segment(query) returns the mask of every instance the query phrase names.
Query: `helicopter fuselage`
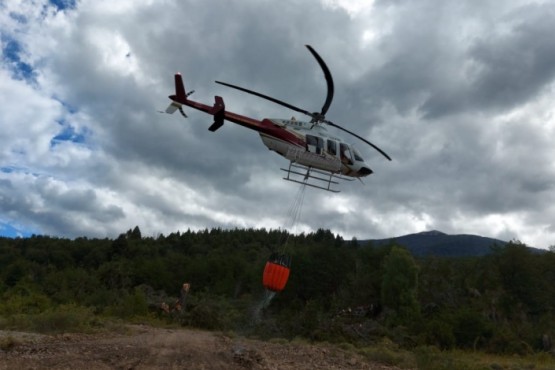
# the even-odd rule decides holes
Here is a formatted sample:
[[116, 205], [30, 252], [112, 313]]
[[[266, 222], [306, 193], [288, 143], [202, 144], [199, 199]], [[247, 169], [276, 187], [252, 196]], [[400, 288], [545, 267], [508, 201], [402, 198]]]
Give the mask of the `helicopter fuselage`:
[[347, 176], [354, 177], [365, 177], [373, 172], [366, 164], [358, 151], [353, 147], [337, 137], [330, 135], [325, 127], [308, 122], [300, 121], [293, 119], [267, 119], [273, 124], [290, 133], [298, 137], [301, 145], [282, 140], [279, 136], [265, 134], [261, 132], [259, 133], [264, 144], [271, 150], [281, 155], [291, 161], [309, 167], [316, 168], [334, 173], [340, 173]]

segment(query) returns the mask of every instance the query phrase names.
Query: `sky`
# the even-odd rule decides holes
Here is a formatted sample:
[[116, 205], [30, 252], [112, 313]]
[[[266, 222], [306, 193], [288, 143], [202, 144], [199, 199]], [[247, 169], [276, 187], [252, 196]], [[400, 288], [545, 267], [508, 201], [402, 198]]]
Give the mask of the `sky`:
[[215, 95], [222, 96], [229, 111], [257, 118], [306, 118], [281, 106], [214, 83], [216, 79], [249, 88], [312, 111], [321, 109], [327, 89], [322, 72], [304, 45], [309, 44], [324, 58], [334, 78], [335, 96], [326, 118], [372, 141], [392, 157], [391, 162], [355, 138], [336, 133], [357, 146], [375, 173], [363, 180], [341, 184], [340, 194], [307, 188], [300, 218], [292, 232], [311, 232], [323, 227], [348, 240], [394, 237], [430, 229], [452, 234], [475, 234], [545, 248], [555, 244], [555, 37], [555, 2], [507, 0], [460, 1], [448, 0], [383, 1], [315, 0], [300, 1], [232, 0], [65, 0], [0, 0], [0, 235], [12, 237], [40, 234], [61, 237], [114, 237], [138, 225], [144, 237], [205, 228], [287, 228], [299, 185], [281, 180], [287, 160], [266, 149], [257, 133], [228, 122], [214, 134], [206, 130], [212, 122], [210, 115], [184, 107], [189, 118], [157, 113], [168, 105], [175, 72], [182, 73], [187, 91], [196, 90], [191, 99], [212, 105]]

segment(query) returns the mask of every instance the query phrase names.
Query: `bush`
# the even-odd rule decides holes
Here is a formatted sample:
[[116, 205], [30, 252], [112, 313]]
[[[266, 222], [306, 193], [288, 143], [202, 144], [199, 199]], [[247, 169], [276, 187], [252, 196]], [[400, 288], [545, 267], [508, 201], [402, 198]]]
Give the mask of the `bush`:
[[9, 291], [4, 294], [0, 303], [0, 315], [9, 316], [20, 314], [37, 314], [44, 311], [51, 306], [51, 300], [46, 295], [36, 292], [31, 289], [21, 287], [19, 288], [15, 288]]
[[66, 304], [31, 317], [31, 321], [33, 326], [33, 331], [44, 333], [84, 332], [91, 331], [96, 320], [95, 316], [90, 309], [72, 304]]
[[474, 370], [483, 369], [483, 367], [477, 367], [466, 363], [465, 358], [459, 359], [451, 353], [442, 352], [437, 348], [433, 346], [424, 346], [416, 348], [415, 352], [416, 360], [418, 369], [435, 370], [449, 370], [453, 369], [462, 370]]
[[97, 320], [90, 309], [72, 304], [52, 308], [37, 314], [18, 314], [7, 317], [0, 323], [0, 327], [15, 330], [21, 330], [45, 333], [83, 332], [91, 331], [95, 325]]
[[380, 342], [372, 346], [361, 348], [358, 352], [369, 360], [392, 366], [396, 366], [404, 368], [414, 368], [415, 363], [415, 359], [413, 354], [407, 351], [400, 349], [398, 345], [397, 345], [387, 338], [383, 338]]
[[6, 352], [10, 351], [11, 350], [17, 346], [21, 344], [22, 343], [18, 340], [11, 336], [6, 336], [8, 337], [1, 338], [0, 341], [0, 350]]
[[524, 341], [517, 333], [514, 329], [512, 330], [504, 325], [496, 331], [488, 343], [488, 350], [497, 353], [513, 354], [524, 355], [532, 353], [533, 351], [529, 344]]
[[456, 340], [454, 335], [452, 326], [444, 320], [432, 320], [426, 325], [424, 334], [426, 344], [434, 345], [443, 350], [447, 349], [451, 349], [455, 344]]
[[490, 338], [492, 334], [492, 330], [490, 326], [486, 321], [479, 313], [465, 310], [464, 310], [457, 313], [454, 318], [453, 332], [458, 346], [465, 348], [475, 348], [478, 344], [483, 344], [484, 340]]
[[148, 304], [147, 299], [143, 291], [139, 289], [135, 289], [132, 293], [124, 295], [121, 299], [114, 303], [112, 306], [107, 308], [106, 314], [115, 316], [121, 318], [132, 318], [136, 317], [145, 316], [148, 314]]
[[182, 325], [195, 327], [210, 330], [232, 330], [240, 326], [239, 320], [240, 316], [236, 309], [230, 303], [226, 298], [205, 295], [200, 297], [196, 302], [192, 302], [187, 306], [187, 310], [177, 315], [178, 319]]

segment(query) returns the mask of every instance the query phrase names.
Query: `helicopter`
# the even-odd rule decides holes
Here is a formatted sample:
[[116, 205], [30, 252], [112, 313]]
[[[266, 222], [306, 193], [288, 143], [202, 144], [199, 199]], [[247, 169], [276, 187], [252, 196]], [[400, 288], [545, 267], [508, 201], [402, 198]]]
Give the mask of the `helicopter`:
[[195, 91], [186, 92], [182, 76], [179, 72], [174, 76], [175, 94], [168, 97], [172, 100], [165, 113], [172, 114], [178, 110], [183, 117], [187, 118], [182, 106], [187, 106], [212, 115], [215, 120], [207, 130], [214, 132], [221, 128], [226, 120], [247, 128], [257, 131], [266, 147], [289, 160], [289, 168], [281, 168], [287, 175], [283, 179], [336, 193], [340, 191], [335, 188], [340, 180], [351, 181], [365, 177], [373, 173], [357, 149], [340, 138], [329, 133], [324, 124], [341, 130], [359, 139], [372, 147], [391, 162], [391, 159], [383, 150], [360, 136], [326, 119], [325, 116], [333, 100], [334, 90], [333, 78], [326, 64], [317, 52], [309, 45], [305, 45], [321, 67], [327, 83], [327, 96], [320, 112], [311, 112], [274, 98], [242, 87], [215, 80], [216, 83], [260, 97], [310, 117], [310, 121], [302, 121], [294, 118], [288, 119], [265, 118], [260, 120], [227, 111], [222, 96], [216, 96], [212, 106], [188, 99]]

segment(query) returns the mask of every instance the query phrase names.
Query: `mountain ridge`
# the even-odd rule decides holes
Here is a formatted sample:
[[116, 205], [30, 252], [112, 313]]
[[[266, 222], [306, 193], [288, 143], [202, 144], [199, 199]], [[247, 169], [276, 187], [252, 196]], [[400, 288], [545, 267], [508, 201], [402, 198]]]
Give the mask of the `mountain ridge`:
[[[378, 247], [394, 243], [407, 248], [414, 256], [421, 257], [433, 256], [444, 257], [467, 257], [484, 256], [492, 253], [492, 247], [503, 247], [510, 242], [493, 238], [470, 234], [458, 234], [450, 235], [437, 230], [430, 230], [391, 238], [379, 239], [370, 239], [358, 241], [361, 245], [369, 245]], [[531, 247], [529, 247], [533, 252], [540, 253], [544, 252], [543, 250]]]

